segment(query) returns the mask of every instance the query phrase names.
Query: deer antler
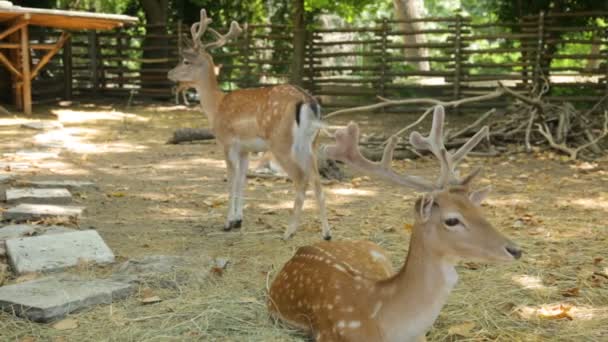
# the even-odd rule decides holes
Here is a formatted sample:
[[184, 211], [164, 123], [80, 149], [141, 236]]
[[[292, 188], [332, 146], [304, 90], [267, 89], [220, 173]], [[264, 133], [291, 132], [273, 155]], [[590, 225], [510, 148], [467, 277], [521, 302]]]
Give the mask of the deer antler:
[[207, 29], [208, 25], [213, 21], [209, 17], [208, 19], [207, 14], [205, 9], [201, 9], [200, 14], [200, 22], [194, 23], [191, 27], [191, 32], [193, 43], [193, 48], [200, 48], [201, 44], [200, 40], [202, 36]]
[[[449, 153], [445, 147], [443, 139], [443, 130], [445, 115], [443, 106], [436, 106], [434, 110], [432, 127], [428, 137], [424, 137], [416, 131], [411, 133], [410, 138], [410, 142], [414, 148], [421, 150], [429, 150], [440, 162], [441, 169], [440, 175], [437, 181], [437, 187], [442, 188], [451, 185], [461, 184], [464, 182], [458, 178], [457, 166], [468, 153], [485, 137], [489, 136], [489, 129], [487, 125], [483, 127], [453, 154]], [[468, 183], [480, 170], [476, 170], [470, 175], [464, 178]]]
[[227, 42], [229, 40], [241, 34], [242, 30], [239, 25], [236, 21], [232, 21], [230, 27], [229, 32], [224, 35], [222, 35], [215, 30], [209, 27], [209, 31], [213, 33], [218, 39], [214, 42], [208, 43], [203, 46], [205, 50], [212, 49], [224, 46]]
[[393, 171], [390, 164], [392, 160], [393, 152], [397, 142], [396, 138], [392, 138], [384, 149], [382, 160], [378, 163], [373, 162], [362, 156], [358, 146], [359, 138], [359, 128], [356, 123], [350, 122], [346, 128], [338, 129], [335, 133], [335, 145], [325, 146], [325, 152], [327, 157], [344, 162], [358, 169], [363, 172], [375, 175], [387, 181], [413, 188], [420, 191], [430, 191], [434, 190], [434, 185], [419, 177], [404, 175], [400, 175]]
[[[200, 14], [200, 21], [196, 23], [191, 26], [191, 33], [193, 42], [193, 46], [195, 49], [201, 47], [205, 50], [216, 48], [225, 45], [227, 41], [237, 36], [242, 33], [242, 29], [240, 27], [237, 22], [233, 21], [227, 34], [223, 35], [219, 33], [212, 28], [207, 27], [212, 23], [213, 19], [207, 17], [206, 9], [201, 9]], [[201, 45], [201, 36], [208, 30], [218, 38], [215, 42]]]
[[391, 167], [393, 152], [397, 142], [396, 137], [392, 137], [385, 148], [382, 159], [379, 163], [375, 163], [363, 157], [358, 147], [359, 135], [359, 128], [357, 124], [351, 121], [345, 129], [340, 129], [335, 132], [335, 145], [325, 146], [326, 157], [344, 162], [362, 171], [379, 177], [387, 181], [412, 188], [416, 190], [428, 192], [442, 189], [450, 185], [468, 184], [471, 179], [479, 173], [480, 169], [476, 169], [470, 174], [462, 179], [458, 179], [456, 168], [458, 164], [484, 137], [488, 136], [489, 130], [486, 125], [453, 154], [448, 153], [443, 142], [443, 129], [445, 113], [442, 106], [437, 106], [434, 111], [432, 128], [428, 137], [423, 137], [419, 132], [413, 132], [410, 136], [410, 143], [418, 149], [431, 151], [440, 161], [441, 169], [438, 181], [434, 184], [420, 177], [397, 174]]

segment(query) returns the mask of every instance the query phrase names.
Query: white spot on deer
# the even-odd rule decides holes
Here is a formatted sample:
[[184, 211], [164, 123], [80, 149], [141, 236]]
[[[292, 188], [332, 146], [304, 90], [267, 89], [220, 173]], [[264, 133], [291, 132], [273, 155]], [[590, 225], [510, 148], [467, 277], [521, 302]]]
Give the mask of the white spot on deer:
[[383, 305], [383, 303], [381, 302], [377, 302], [374, 307], [372, 314], [371, 313], [370, 318], [375, 318], [379, 312]]
[[344, 312], [354, 312], [354, 307], [352, 306], [348, 306], [344, 308], [341, 310]]
[[386, 260], [386, 257], [381, 253], [377, 251], [373, 250], [371, 250], [370, 253], [372, 257], [372, 259], [376, 262], [380, 260]]
[[342, 272], [346, 273], [346, 269], [342, 267], [342, 266], [338, 264], [334, 264], [333, 267]]
[[333, 309], [333, 305], [331, 304], [327, 304], [326, 306], [328, 310], [332, 310]]
[[346, 322], [342, 320], [338, 322], [336, 326], [336, 327], [341, 329], [345, 327], [346, 327]]
[[350, 321], [348, 324], [348, 328], [355, 329], [359, 328], [361, 326], [361, 322], [359, 321]]

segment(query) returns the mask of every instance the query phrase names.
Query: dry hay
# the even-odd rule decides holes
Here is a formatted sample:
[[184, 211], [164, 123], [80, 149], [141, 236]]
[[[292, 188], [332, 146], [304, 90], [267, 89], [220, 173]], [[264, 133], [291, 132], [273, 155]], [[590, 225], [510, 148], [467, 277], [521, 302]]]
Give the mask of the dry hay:
[[[84, 229], [94, 225], [122, 261], [151, 254], [182, 255], [192, 261], [192, 266], [181, 271], [194, 275], [189, 282], [167, 287], [154, 282], [142, 284], [135, 295], [127, 300], [72, 314], [80, 327], [70, 330], [57, 330], [50, 325], [33, 323], [0, 313], [0, 340], [45, 341], [307, 341], [306, 337], [269, 319], [266, 308], [266, 283], [299, 246], [319, 241], [320, 235], [314, 202], [307, 199], [303, 225], [292, 241], [280, 241], [293, 198], [292, 185], [281, 180], [250, 180], [247, 192], [246, 222], [241, 232], [229, 233], [220, 232], [225, 210], [222, 162], [214, 146], [164, 146], [164, 138], [173, 128], [170, 116], [153, 112], [149, 123], [122, 132], [121, 143], [146, 144], [147, 150], [83, 159], [76, 154], [71, 161], [91, 173], [97, 184], [104, 184], [104, 193], [91, 192], [82, 202], [90, 211], [80, 224]], [[524, 256], [520, 261], [505, 265], [464, 264], [458, 267], [460, 280], [429, 334], [429, 341], [488, 341], [599, 341], [608, 339], [608, 278], [607, 232], [604, 218], [608, 209], [608, 160], [602, 159], [591, 165], [563, 161], [556, 153], [542, 151], [537, 153], [468, 159], [466, 169], [482, 164], [487, 172], [476, 182], [481, 186], [493, 183], [496, 190], [485, 208], [489, 221], [524, 248]], [[387, 249], [395, 266], [402, 265], [410, 235], [405, 228], [412, 219], [411, 208], [416, 197], [411, 191], [392, 187], [365, 177], [326, 185], [330, 221], [336, 239], [369, 239]], [[415, 161], [399, 161], [394, 164], [398, 171], [424, 175], [436, 170], [436, 162], [423, 158]], [[83, 264], [70, 271], [88, 277], [108, 277], [112, 269]], [[213, 270], [203, 256], [228, 258], [231, 262], [224, 271]], [[96, 123], [100, 136], [122, 124]], [[145, 305], [140, 300], [158, 295], [162, 302]], [[145, 140], [153, 133], [157, 138], [156, 143]], [[123, 192], [125, 196], [113, 197], [105, 194]], [[375, 125], [387, 123], [377, 119]], [[367, 127], [371, 131], [385, 128]]]

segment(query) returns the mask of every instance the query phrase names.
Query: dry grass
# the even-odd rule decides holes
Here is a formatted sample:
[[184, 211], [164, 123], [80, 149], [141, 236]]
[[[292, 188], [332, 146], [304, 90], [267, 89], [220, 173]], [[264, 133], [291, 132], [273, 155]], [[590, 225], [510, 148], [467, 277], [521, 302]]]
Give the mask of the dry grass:
[[[94, 108], [96, 121], [86, 121], [87, 114], [79, 113], [80, 120], [66, 118], [66, 127], [81, 131], [79, 142], [98, 146], [97, 152], [74, 150], [61, 153], [62, 168], [38, 169], [28, 177], [40, 179], [65, 178], [96, 181], [102, 190], [83, 192], [76, 203], [87, 206], [87, 213], [80, 223], [81, 229], [96, 228], [121, 260], [155, 254], [182, 255], [192, 262], [179, 273], [192, 276], [166, 275], [175, 286], [160, 286], [154, 282], [140, 286], [138, 293], [129, 299], [71, 315], [80, 325], [74, 330], [61, 330], [0, 314], [0, 340], [73, 341], [307, 341], [304, 336], [269, 319], [265, 307], [265, 289], [269, 271], [271, 278], [298, 246], [318, 241], [320, 234], [313, 201], [307, 201], [304, 223], [293, 240], [286, 242], [279, 240], [287, 221], [293, 195], [290, 183], [265, 179], [249, 182], [244, 228], [239, 233], [219, 233], [225, 211], [223, 170], [220, 154], [213, 145], [163, 145], [175, 127], [204, 126], [195, 112], [160, 111], [155, 108], [138, 108], [122, 115], [120, 111], [103, 116], [104, 108]], [[608, 280], [600, 274], [608, 274], [608, 233], [605, 222], [608, 206], [608, 162], [603, 160], [591, 171], [563, 161], [556, 155], [541, 153], [532, 156], [518, 155], [468, 161], [469, 167], [484, 165], [487, 172], [479, 181], [480, 185], [492, 183], [497, 190], [486, 206], [489, 220], [524, 247], [525, 255], [519, 262], [506, 265], [464, 265], [459, 267], [460, 281], [429, 335], [430, 341], [599, 341], [608, 339]], [[406, 189], [399, 189], [371, 180], [363, 180], [327, 185], [328, 203], [335, 239], [369, 239], [387, 248], [397, 266], [403, 262], [409, 238], [404, 225], [412, 220], [411, 208], [416, 195]], [[9, 126], [0, 128], [2, 152], [13, 152], [15, 140], [27, 147], [35, 133]], [[383, 116], [384, 121], [359, 117], [365, 130], [380, 130], [402, 126], [408, 117]], [[395, 163], [397, 168], [421, 175], [435, 171], [435, 163], [428, 161]], [[84, 264], [71, 271], [89, 277], [110, 275], [111, 269]], [[223, 272], [211, 272], [208, 257], [227, 257], [231, 262]], [[150, 292], [162, 298], [160, 303], [144, 305], [139, 301]]]

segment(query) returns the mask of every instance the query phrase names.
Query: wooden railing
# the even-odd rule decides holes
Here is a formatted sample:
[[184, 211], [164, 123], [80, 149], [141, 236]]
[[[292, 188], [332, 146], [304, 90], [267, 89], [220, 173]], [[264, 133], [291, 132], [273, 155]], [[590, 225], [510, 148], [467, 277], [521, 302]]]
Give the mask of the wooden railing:
[[[303, 85], [324, 100], [324, 108], [344, 107], [375, 102], [377, 96], [392, 98], [413, 97], [433, 97], [439, 99], [456, 99], [486, 92], [501, 81], [520, 92], [528, 92], [548, 80], [551, 84], [551, 91], [547, 96], [576, 103], [596, 100], [608, 91], [608, 12], [528, 16], [519, 22], [495, 22], [477, 23], [466, 17], [430, 18], [415, 19], [424, 27], [418, 31], [405, 31], [400, 28], [401, 21], [382, 19], [363, 27], [308, 31]], [[57, 87], [69, 87], [75, 96], [94, 95], [131, 95], [140, 97], [170, 99], [172, 84], [166, 79], [166, 72], [178, 63], [180, 50], [189, 39], [189, 31], [185, 25], [179, 24], [163, 28], [163, 33], [148, 38], [154, 41], [145, 48], [150, 52], [160, 52], [158, 58], [145, 57], [143, 47], [144, 33], [153, 27], [133, 27], [110, 32], [75, 32], [71, 42], [50, 66], [62, 81], [52, 84]], [[239, 38], [213, 53], [216, 64], [222, 64], [220, 79], [223, 88], [230, 89], [284, 83], [290, 78], [290, 67], [293, 57], [292, 28], [282, 25], [250, 25]], [[425, 34], [426, 43], [403, 44], [403, 35]], [[426, 49], [428, 54], [420, 56], [404, 55], [404, 49]], [[581, 26], [563, 26], [563, 18], [580, 20]], [[412, 65], [422, 61], [430, 63], [430, 70], [418, 70]], [[500, 105], [502, 100], [491, 103], [475, 104], [479, 106]], [[50, 87], [34, 87], [34, 91], [50, 91]], [[398, 110], [417, 110], [416, 106]], [[601, 16], [603, 20], [589, 20]]]

